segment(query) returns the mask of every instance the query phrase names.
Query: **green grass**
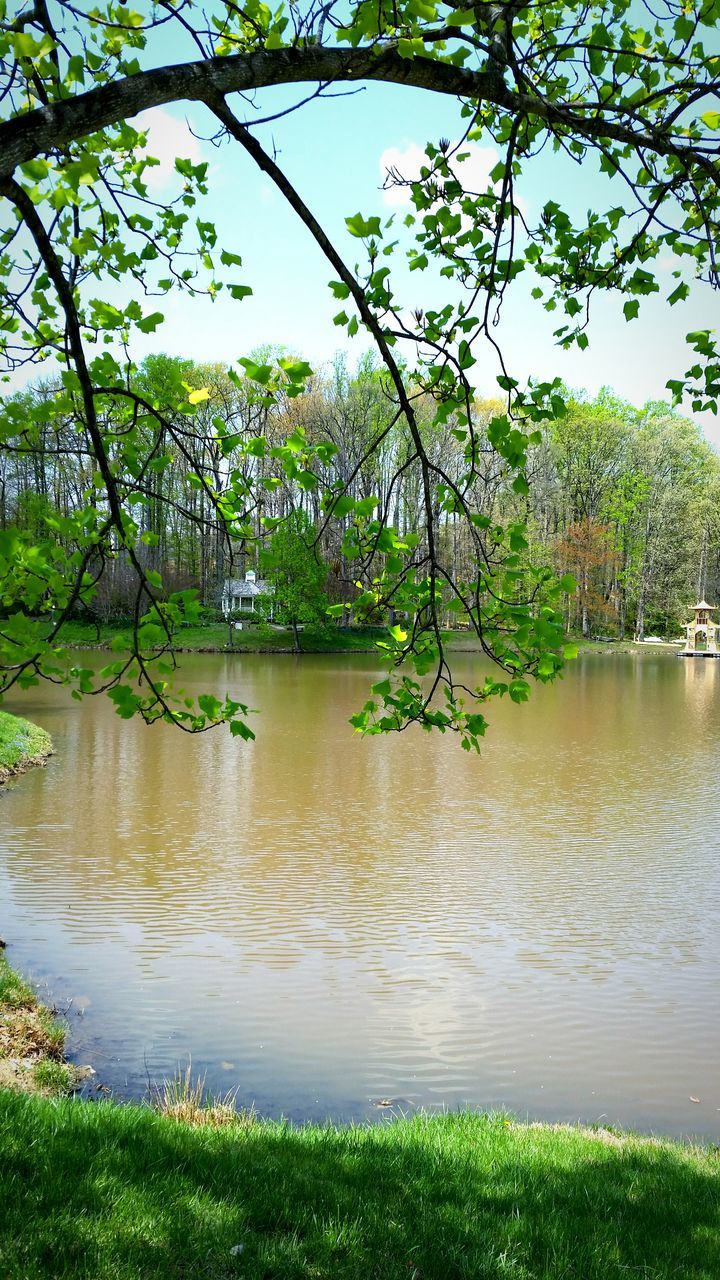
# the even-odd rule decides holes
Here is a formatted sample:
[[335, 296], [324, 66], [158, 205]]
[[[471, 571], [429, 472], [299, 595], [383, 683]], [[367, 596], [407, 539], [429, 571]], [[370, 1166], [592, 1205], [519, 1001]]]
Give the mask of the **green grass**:
[[[380, 633], [378, 629], [368, 628], [308, 628], [301, 633], [301, 644], [304, 652], [367, 651], [373, 649], [373, 641]], [[128, 643], [132, 634], [130, 626], [122, 623], [93, 625], [72, 620], [64, 625], [60, 639], [66, 647], [108, 647], [115, 636], [120, 636]], [[232, 632], [232, 649], [239, 652], [268, 652], [293, 650], [293, 634], [290, 628], [277, 629], [261, 624]], [[226, 624], [209, 623], [201, 626], [181, 627], [176, 636], [177, 647], [191, 651], [228, 651], [229, 630]]]
[[65, 1093], [74, 1086], [76, 1070], [62, 1061], [66, 1032], [55, 1020], [51, 1011], [39, 1001], [34, 991], [9, 966], [0, 950], [0, 1087], [12, 1087], [33, 1093], [38, 1091], [50, 1094]]
[[568, 641], [576, 645], [581, 652], [600, 653], [626, 653], [636, 653], [645, 652], [656, 655], [660, 653], [677, 653], [679, 647], [668, 641], [664, 641], [658, 644], [652, 644], [637, 642], [631, 637], [623, 640], [615, 638], [602, 642], [584, 638], [580, 636], [569, 636]]
[[0, 1092], [0, 1273], [4, 1280], [192, 1280], [302, 1280], [455, 1280], [716, 1280], [720, 1273], [720, 1159], [711, 1152], [646, 1139], [558, 1127], [516, 1125], [503, 1118], [462, 1113], [361, 1128], [305, 1127], [258, 1122], [239, 1128], [191, 1128], [143, 1107], [32, 1098]]
[[73, 1081], [72, 1069], [67, 1063], [50, 1060], [38, 1061], [34, 1067], [32, 1073], [35, 1084], [40, 1091], [52, 1094], [67, 1094], [72, 1087]]
[[0, 779], [4, 776], [9, 776], [31, 763], [43, 761], [52, 751], [52, 742], [46, 731], [26, 720], [0, 711]]
[[[301, 645], [304, 653], [375, 652], [375, 641], [384, 637], [386, 631], [381, 627], [363, 626], [339, 627], [330, 626], [323, 628], [307, 628], [301, 632]], [[109, 648], [114, 638], [119, 636], [127, 645], [131, 638], [131, 627], [128, 623], [98, 624], [70, 620], [63, 626], [59, 641], [67, 647]], [[239, 652], [289, 652], [293, 647], [292, 628], [275, 628], [261, 623], [232, 633], [232, 650]], [[208, 623], [203, 625], [182, 627], [176, 634], [176, 643], [179, 649], [200, 652], [227, 652], [229, 635], [227, 624]], [[445, 632], [445, 642], [453, 649], [478, 651], [478, 639], [468, 632]]]
[[30, 1007], [37, 1003], [35, 995], [32, 989], [8, 964], [4, 954], [0, 950], [0, 1013], [5, 1013], [26, 1007]]

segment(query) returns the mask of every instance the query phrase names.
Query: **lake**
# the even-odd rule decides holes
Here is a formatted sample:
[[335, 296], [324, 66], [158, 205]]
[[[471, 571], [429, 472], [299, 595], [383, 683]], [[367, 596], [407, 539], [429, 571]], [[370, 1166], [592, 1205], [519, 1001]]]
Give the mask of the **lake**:
[[[412, 731], [385, 739], [358, 739], [347, 724], [377, 670], [373, 656], [190, 656], [182, 660], [186, 687], [230, 692], [257, 709], [255, 744], [232, 739], [222, 728], [193, 738], [168, 726], [121, 722], [105, 698], [74, 703], [63, 690], [39, 687], [4, 704], [49, 729], [57, 751], [49, 765], [14, 782], [0, 794], [0, 928], [11, 963], [40, 983], [69, 1018], [71, 1054], [122, 1097], [136, 1097], [189, 1060], [213, 1092], [237, 1091], [237, 1101], [267, 1115], [303, 1119], [379, 1117], [416, 1108], [507, 1107], [523, 1118], [587, 1121], [720, 1139], [720, 663], [679, 660], [674, 653], [614, 654], [583, 655], [554, 687], [539, 687], [525, 707], [497, 703], [481, 758], [461, 752], [458, 741]], [[458, 665], [478, 675], [481, 660], [460, 654]]]

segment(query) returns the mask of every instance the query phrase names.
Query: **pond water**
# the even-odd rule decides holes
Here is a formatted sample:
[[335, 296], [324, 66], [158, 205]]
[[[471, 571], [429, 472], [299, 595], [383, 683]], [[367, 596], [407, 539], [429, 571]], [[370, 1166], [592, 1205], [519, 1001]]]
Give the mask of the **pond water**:
[[273, 1117], [351, 1119], [416, 1108], [507, 1107], [522, 1117], [623, 1124], [647, 1130], [720, 1138], [720, 664], [661, 655], [606, 653], [581, 657], [557, 686], [538, 689], [527, 706], [496, 705], [482, 758], [463, 753], [456, 740], [411, 732], [384, 740], [354, 738], [346, 719], [363, 701], [376, 666], [372, 657], [196, 656], [182, 662], [186, 687], [232, 692], [257, 709], [255, 744], [240, 743], [221, 729], [193, 738], [171, 728], [121, 722], [104, 698], [75, 703], [55, 688], [32, 689], [5, 706], [48, 727], [57, 745], [54, 760], [4, 789], [0, 799], [0, 927], [12, 963], [43, 984], [69, 1016], [72, 1056], [95, 1066], [100, 1080], [122, 1096], [136, 1096], [189, 1060], [215, 1093], [237, 1089], [237, 1100]]

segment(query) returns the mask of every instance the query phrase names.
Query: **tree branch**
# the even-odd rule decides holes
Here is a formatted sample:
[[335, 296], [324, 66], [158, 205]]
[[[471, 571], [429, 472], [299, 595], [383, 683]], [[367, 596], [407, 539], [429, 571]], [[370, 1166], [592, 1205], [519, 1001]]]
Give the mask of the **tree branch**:
[[429, 58], [401, 58], [395, 42], [356, 49], [321, 48], [265, 50], [152, 69], [39, 108], [0, 124], [0, 177], [10, 176], [18, 165], [152, 107], [182, 100], [199, 101], [281, 84], [371, 81], [403, 85], [500, 106], [513, 114], [539, 117], [550, 125], [566, 129], [590, 141], [611, 139], [634, 148], [680, 159], [687, 167], [697, 166], [717, 184], [718, 174], [714, 162], [692, 145], [659, 131], [638, 129], [607, 119], [592, 103], [592, 115], [584, 116], [575, 105], [571, 108], [531, 94], [511, 91], [493, 74], [471, 71]]

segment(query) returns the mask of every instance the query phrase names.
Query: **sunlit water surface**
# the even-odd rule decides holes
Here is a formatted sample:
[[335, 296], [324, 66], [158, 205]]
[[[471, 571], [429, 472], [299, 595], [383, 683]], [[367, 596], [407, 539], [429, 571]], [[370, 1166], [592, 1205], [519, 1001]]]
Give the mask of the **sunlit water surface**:
[[186, 686], [235, 693], [258, 710], [256, 744], [234, 741], [222, 730], [192, 738], [168, 727], [122, 723], [104, 698], [76, 704], [54, 688], [33, 690], [5, 705], [46, 725], [57, 746], [52, 762], [6, 788], [0, 797], [0, 928], [11, 962], [43, 984], [69, 1016], [73, 1057], [94, 1063], [101, 1081], [123, 1096], [136, 1096], [189, 1060], [215, 1093], [237, 1088], [238, 1100], [274, 1117], [350, 1119], [415, 1108], [506, 1107], [524, 1117], [593, 1121], [720, 1138], [720, 664], [659, 655], [582, 657], [555, 688], [539, 688], [527, 706], [497, 705], [481, 759], [462, 752], [456, 740], [412, 733], [383, 740], [354, 738], [346, 720], [364, 699], [375, 668], [372, 657], [199, 656], [183, 662]]

